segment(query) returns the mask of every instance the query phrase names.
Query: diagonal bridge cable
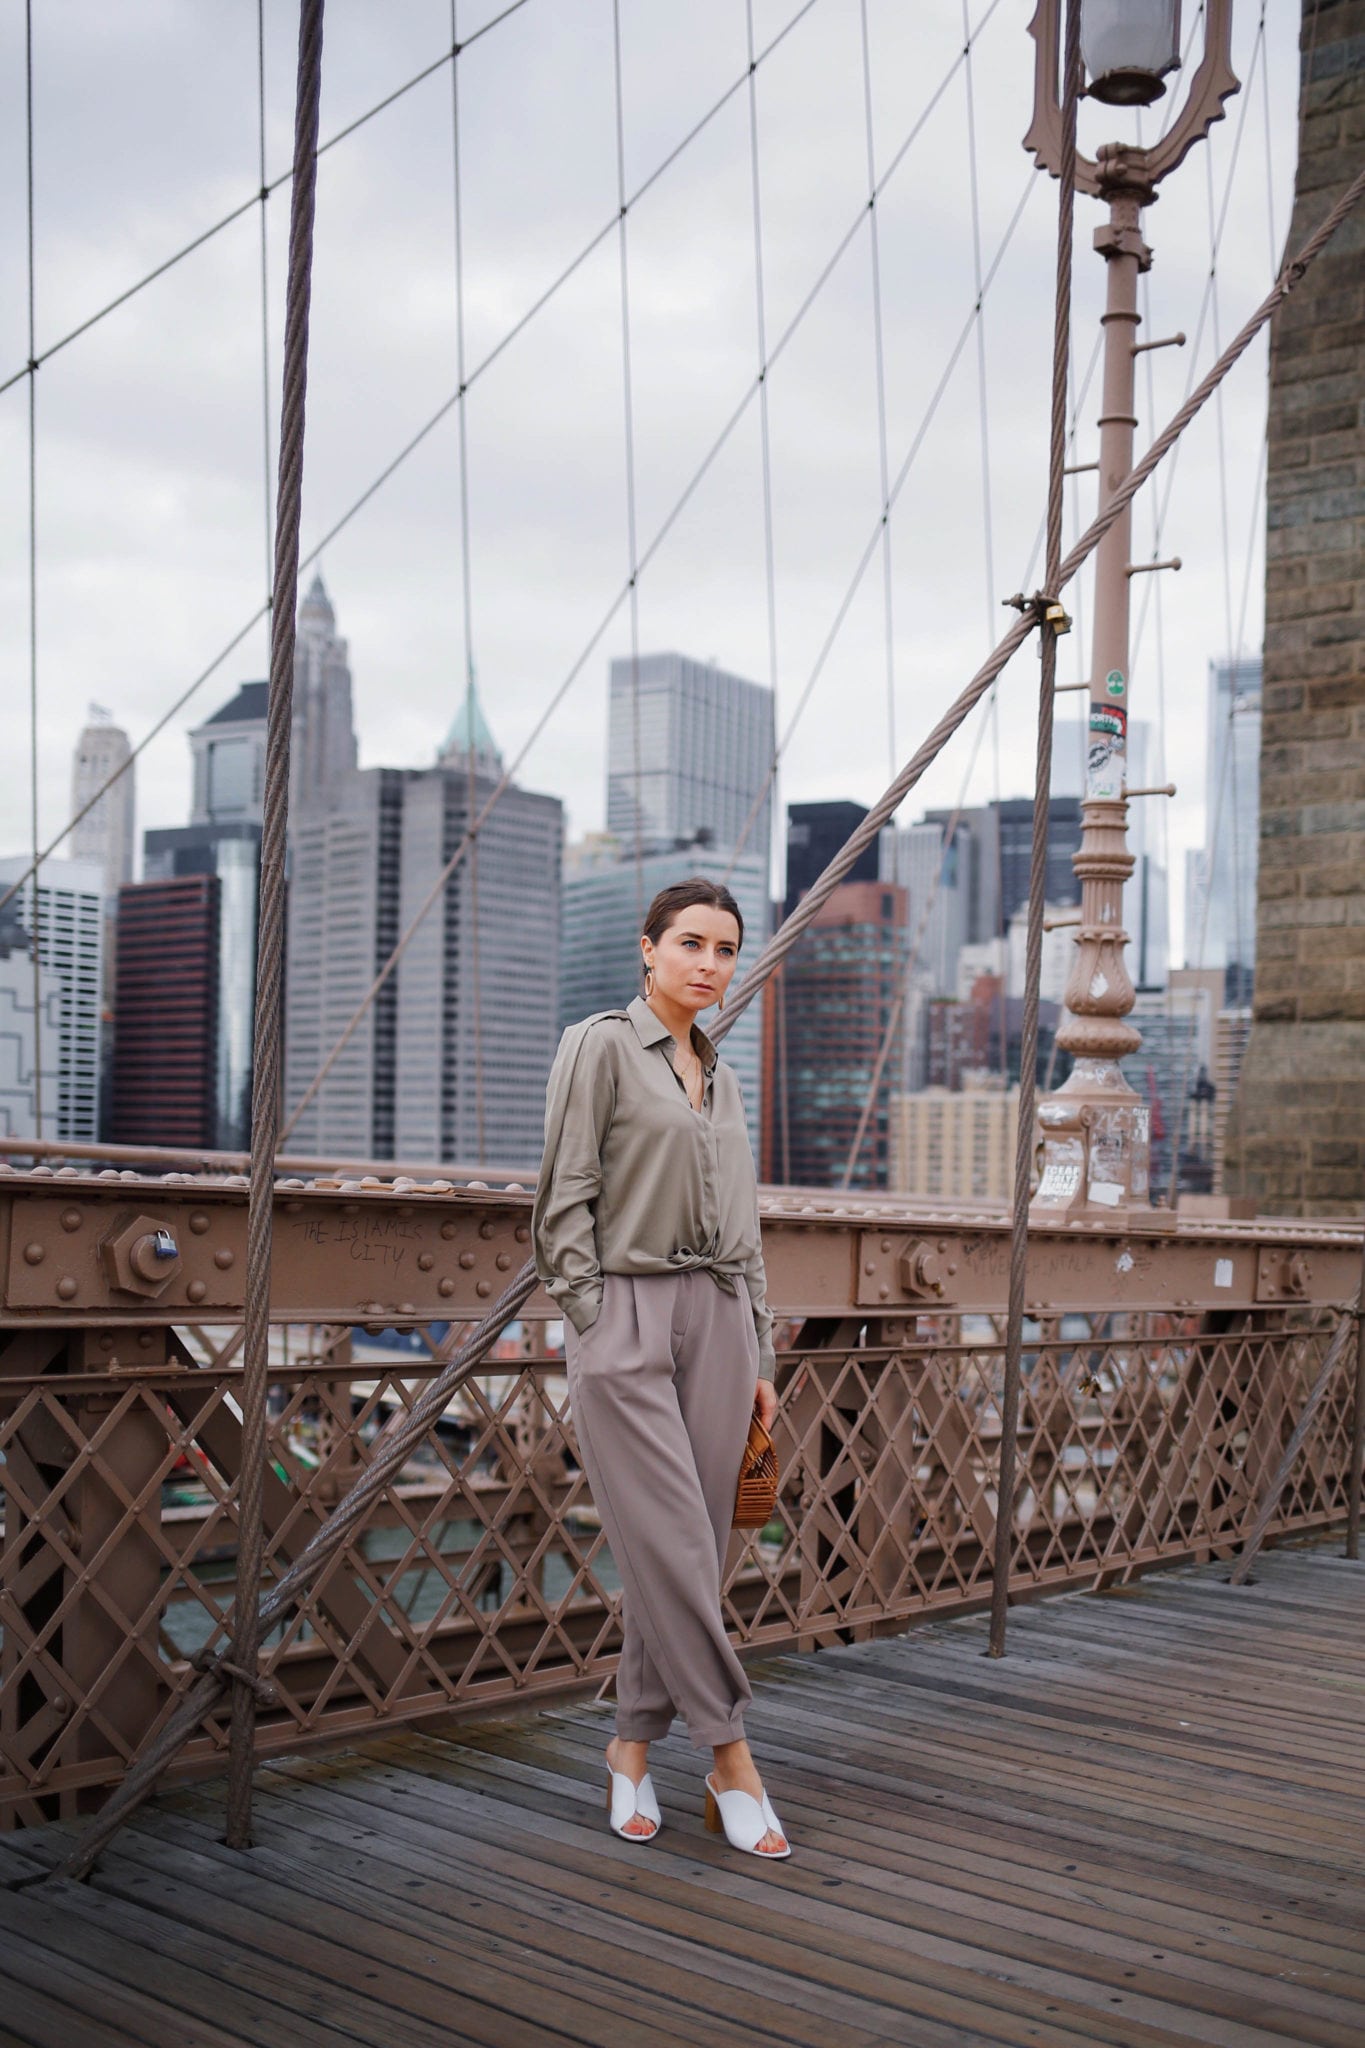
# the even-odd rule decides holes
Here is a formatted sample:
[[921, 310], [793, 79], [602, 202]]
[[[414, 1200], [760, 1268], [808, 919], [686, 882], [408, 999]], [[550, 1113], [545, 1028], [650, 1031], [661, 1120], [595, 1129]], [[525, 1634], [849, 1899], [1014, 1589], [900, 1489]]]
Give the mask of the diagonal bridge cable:
[[230, 1644], [233, 1675], [226, 1839], [231, 1848], [250, 1846], [253, 1747], [259, 1682], [259, 1592], [265, 1560], [263, 1489], [266, 1465], [274, 1163], [280, 1099], [285, 918], [285, 873], [308, 351], [316, 187], [316, 146], [321, 88], [324, 0], [300, 0], [294, 175], [291, 198], [273, 586], [267, 739], [260, 868], [253, 1058], [254, 1083], [248, 1209], [238, 1523], [238, 1561]]
[[[389, 1486], [463, 1384], [478, 1369], [497, 1337], [540, 1285], [534, 1261], [528, 1260], [466, 1341], [451, 1355], [459, 1336], [452, 1331], [434, 1354], [443, 1366], [402, 1421], [379, 1437], [366, 1470], [259, 1604], [258, 1622], [262, 1634], [285, 1616], [342, 1547], [376, 1495]], [[719, 1042], [803, 934], [835, 888], [1035, 628], [1034, 607], [1029, 605], [825, 869], [762, 953], [710, 1034]], [[1360, 171], [1196, 389], [1175, 414], [1062, 561], [1051, 596], [1058, 597], [1279, 306], [1292, 291], [1365, 192], [1365, 172]], [[62, 1863], [44, 1876], [42, 1884], [87, 1877], [108, 1841], [151, 1794], [164, 1771], [230, 1682], [230, 1650], [222, 1648], [203, 1660], [202, 1675], [160, 1724], [144, 1752]]]

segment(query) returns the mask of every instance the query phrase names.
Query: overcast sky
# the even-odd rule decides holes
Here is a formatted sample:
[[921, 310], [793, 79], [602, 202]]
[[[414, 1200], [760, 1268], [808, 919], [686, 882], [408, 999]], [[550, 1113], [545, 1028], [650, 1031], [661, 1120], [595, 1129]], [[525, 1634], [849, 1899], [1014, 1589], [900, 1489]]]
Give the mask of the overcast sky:
[[[969, 0], [976, 40], [966, 66], [961, 0], [866, 0], [878, 178], [957, 66], [878, 204], [888, 460], [894, 478], [914, 443], [975, 301], [968, 83], [974, 96], [981, 266], [988, 270], [1030, 181], [1033, 189], [984, 300], [986, 510], [977, 333], [970, 332], [892, 514], [894, 735], [889, 717], [883, 570], [875, 553], [782, 762], [781, 800], [874, 799], [1008, 622], [998, 602], [1022, 583], [1039, 526], [1044, 485], [1056, 190], [1021, 150], [1032, 94], [1031, 0]], [[69, 813], [71, 751], [91, 699], [109, 706], [136, 741], [260, 604], [264, 586], [259, 223], [256, 208], [44, 365], [36, 379], [40, 828], [46, 840]], [[773, 367], [769, 389], [779, 731], [786, 728], [878, 522], [880, 470], [860, 0], [816, 0], [756, 74], [765, 318], [772, 351], [850, 226], [862, 224]], [[40, 352], [255, 190], [259, 179], [254, 0], [34, 0], [35, 331]], [[471, 630], [482, 700], [505, 757], [516, 754], [623, 586], [628, 568], [619, 249], [614, 230], [468, 393]], [[308, 550], [456, 387], [451, 67], [447, 64], [321, 159], [303, 542]], [[474, 370], [615, 211], [618, 196], [611, 0], [529, 0], [466, 51], [459, 63], [467, 363]], [[740, 89], [629, 214], [629, 272], [638, 544], [643, 555], [722, 427], [753, 387], [758, 361], [748, 93]], [[1235, 67], [1250, 84], [1148, 214], [1150, 339], [1182, 328], [1200, 344], [1141, 359], [1139, 447], [1166, 417], [1264, 292], [1289, 223], [1297, 81], [1296, 0], [1235, 0]], [[1163, 718], [1165, 764], [1181, 794], [1163, 810], [1178, 930], [1183, 849], [1203, 835], [1204, 680], [1209, 657], [1260, 645], [1265, 350], [1255, 346], [1185, 443], [1161, 543], [1184, 571], [1136, 583], [1132, 717]], [[458, 443], [453, 411], [325, 552], [323, 570], [351, 653], [362, 764], [428, 764], [450, 720], [463, 676]], [[759, 409], [754, 399], [640, 579], [640, 647], [677, 647], [766, 682], [770, 674]], [[635, 190], [746, 68], [745, 0], [620, 0], [626, 192]], [[27, 388], [0, 393], [0, 667], [10, 768], [0, 795], [0, 853], [28, 843]], [[450, 47], [449, 0], [329, 0], [321, 132], [330, 136]], [[517, 777], [564, 798], [573, 835], [603, 823], [606, 665], [631, 645], [624, 604]], [[0, 11], [0, 378], [26, 361], [23, 8]], [[138, 763], [138, 832], [188, 816], [188, 731], [267, 665], [265, 627], [252, 633]], [[1009, 669], [968, 789], [976, 802], [1029, 787], [1037, 671], [1027, 648]], [[265, 0], [269, 176], [290, 159], [297, 7]], [[1091, 361], [1104, 269], [1089, 247], [1100, 207], [1077, 208], [1076, 377]], [[270, 377], [278, 387], [288, 195], [269, 202]], [[969, 723], [901, 815], [957, 799], [976, 732]], [[754, 0], [759, 50], [801, 11], [801, 0]], [[1131, 118], [1086, 108], [1082, 146], [1131, 131]], [[1135, 554], [1149, 556], [1161, 483], [1139, 500]], [[498, 0], [460, 0], [461, 37], [499, 12]], [[1207, 299], [1211, 225], [1227, 198], [1214, 301]], [[1082, 406], [1078, 459], [1093, 455], [1098, 383]], [[1087, 673], [1084, 629], [1063, 656], [1075, 678]], [[1082, 522], [1094, 505], [1090, 476], [1076, 480]]]

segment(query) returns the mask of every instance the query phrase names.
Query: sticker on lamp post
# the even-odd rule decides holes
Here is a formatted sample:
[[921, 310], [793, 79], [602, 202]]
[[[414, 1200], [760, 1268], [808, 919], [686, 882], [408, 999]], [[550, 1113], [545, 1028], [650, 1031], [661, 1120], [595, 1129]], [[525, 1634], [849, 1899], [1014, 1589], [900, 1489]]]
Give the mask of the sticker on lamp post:
[[1087, 764], [1087, 798], [1094, 800], [1117, 800], [1122, 792], [1126, 751], [1126, 710], [1119, 704], [1092, 703], [1089, 718]]
[[1105, 686], [1106, 695], [1112, 699], [1121, 699], [1125, 696], [1126, 686], [1122, 671], [1115, 669], [1110, 671], [1106, 677]]

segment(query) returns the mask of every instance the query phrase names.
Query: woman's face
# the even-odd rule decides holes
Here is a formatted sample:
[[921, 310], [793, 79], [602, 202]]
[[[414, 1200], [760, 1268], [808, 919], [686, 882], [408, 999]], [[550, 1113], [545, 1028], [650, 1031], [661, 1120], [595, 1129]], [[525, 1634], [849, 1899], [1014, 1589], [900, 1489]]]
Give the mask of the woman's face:
[[700, 903], [683, 908], [655, 943], [645, 938], [641, 945], [646, 964], [653, 966], [655, 991], [682, 1007], [696, 1011], [714, 1004], [724, 995], [736, 969], [739, 951], [739, 928], [734, 913]]

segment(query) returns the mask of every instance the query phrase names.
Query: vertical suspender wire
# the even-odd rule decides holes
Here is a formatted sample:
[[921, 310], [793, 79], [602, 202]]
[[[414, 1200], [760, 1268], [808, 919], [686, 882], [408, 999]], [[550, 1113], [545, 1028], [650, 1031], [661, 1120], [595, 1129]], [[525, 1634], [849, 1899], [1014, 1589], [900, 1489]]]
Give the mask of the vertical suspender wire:
[[[1009, 1582], [1014, 1545], [1016, 1458], [1033, 1147], [1033, 1130], [1056, 663], [1056, 634], [1039, 604], [1040, 680], [1015, 1172], [988, 1654], [1004, 1656]], [[1071, 295], [1077, 102], [1080, 82], [1080, 0], [1067, 0], [1063, 72], [1063, 132], [1060, 168], [1044, 596], [1055, 599], [1060, 588]]]
[[[1088, 393], [1103, 343], [1103, 332], [1101, 328], [1097, 333], [1087, 370], [1076, 386], [1074, 342], [1071, 351], [1072, 389], [1073, 393], [1067, 439], [1068, 453], [1075, 459], [1080, 409]], [[1088, 674], [1088, 662], [1085, 650], [1084, 581], [1077, 576], [1072, 613], [1075, 650], [1075, 680], [1078, 685], [1084, 684]], [[1043, 1084], [1044, 1095], [1052, 1092], [1060, 1049], [1057, 1042], [1057, 1030], [1054, 1026]], [[1071, 501], [1073, 543], [1083, 529], [1080, 506], [1080, 477], [1073, 472]], [[1083, 709], [1077, 727], [1080, 784], [1083, 791], [1085, 784], [1086, 742], [1085, 713]], [[1028, 588], [1033, 568], [1030, 563], [1030, 571], [1020, 588]]]
[[[459, 105], [460, 53], [456, 0], [450, 2], [454, 243], [458, 404], [457, 408], [462, 606], [463, 616], [466, 719], [467, 790], [469, 853], [467, 899], [469, 906], [471, 987], [474, 1052], [476, 1158], [481, 1165], [486, 1156], [482, 1024], [478, 816], [474, 731], [475, 670], [472, 623], [472, 588], [466, 374], [461, 130]], [[466, 1135], [460, 1116], [450, 1142], [457, 1154], [464, 1150]], [[443, 903], [443, 915], [449, 916], [449, 904]]]
[[[990, 645], [994, 623], [995, 586], [984, 317], [984, 300], [980, 229], [979, 184], [972, 62], [972, 40], [967, 0], [962, 0], [964, 82], [965, 86], [978, 381], [978, 421], [980, 452], [985, 574], [986, 640]], [[1000, 945], [1000, 983], [999, 1006], [1001, 1076], [1008, 1093], [1008, 930], [1003, 897], [1003, 856], [1001, 840], [1001, 769], [998, 683], [992, 691], [988, 715], [991, 723], [995, 808], [996, 895]]]
[[[1238, 652], [1233, 640], [1232, 587], [1223, 394], [1221, 388], [1215, 395], [1215, 420], [1219, 477], [1221, 548], [1223, 569], [1226, 655], [1229, 666], [1229, 768], [1231, 783], [1232, 935], [1239, 987], [1245, 964], [1241, 878], [1238, 784], [1236, 753], [1236, 667]], [[1215, 358], [1221, 353], [1220, 302], [1217, 253], [1213, 243], [1216, 232], [1211, 149], [1204, 152], [1211, 251], [1211, 305], [1212, 341]], [[1266, 0], [1262, 2], [1259, 38], [1264, 38]], [[1184, 1102], [1178, 1106], [1181, 1117], [1184, 1113]], [[1224, 1002], [1228, 992], [1225, 978]]]
[[264, 1564], [263, 1483], [265, 1459], [274, 1160], [279, 1122], [285, 867], [305, 406], [323, 32], [324, 0], [301, 0], [274, 565], [255, 1020], [252, 1138], [248, 1203], [248, 1232], [236, 1593], [232, 1639], [232, 1683], [226, 1842], [242, 1849], [250, 1843], [252, 1762], [260, 1639], [259, 1596]]
[[[1232, 686], [1245, 624], [1249, 582], [1245, 583], [1239, 621], [1234, 635], [1224, 414], [1221, 388], [1216, 395], [1215, 418], [1217, 437], [1224, 592], [1226, 658], [1230, 666], [1226, 743], [1221, 761], [1212, 830], [1206, 829], [1199, 939], [1194, 965], [1204, 968], [1209, 918], [1215, 882], [1220, 830], [1231, 830], [1232, 937], [1240, 975], [1243, 965], [1236, 757], [1236, 690]], [[1215, 359], [1221, 351], [1218, 266], [1232, 176], [1219, 213], [1215, 206], [1211, 150], [1205, 151], [1210, 256], [1204, 306], [1211, 320]], [[1177, 1208], [1181, 1152], [1184, 1144], [1196, 1040], [1192, 1030], [1185, 1049], [1175, 1107], [1175, 1124], [1167, 1186], [1167, 1206]], [[1262, 0], [1248, 85], [1253, 81], [1256, 63], [1266, 64], [1266, 0]], [[1163, 523], [1170, 493], [1158, 513], [1154, 505], [1153, 560], [1160, 554]], [[1233, 159], [1235, 167], [1250, 99], [1249, 94], [1237, 128]], [[1158, 589], [1149, 594], [1156, 605], [1159, 641], [1161, 621], [1159, 577], [1152, 578]], [[1259, 473], [1257, 490], [1253, 494], [1253, 535], [1259, 516]], [[1230, 786], [1230, 828], [1224, 824], [1224, 797]], [[1136, 633], [1139, 642], [1146, 622], [1146, 597]], [[1216, 1011], [1210, 1035], [1211, 1058], [1216, 1044]], [[1186, 956], [1191, 952], [1187, 933]]]
[[[767, 378], [766, 315], [760, 166], [756, 93], [756, 66], [753, 24], [753, 0], [746, 0], [746, 43], [748, 62], [748, 116], [754, 259], [756, 336], [758, 360], [760, 445], [768, 671], [776, 739], [779, 674], [777, 636], [769, 400]], [[776, 1005], [781, 1054], [778, 1079], [781, 1092], [773, 1091], [780, 1104], [784, 1184], [790, 1180], [790, 1095], [786, 1048], [787, 978], [781, 971], [774, 986], [765, 992], [765, 1002]], [[770, 827], [764, 849], [764, 940], [768, 938], [773, 823], [782, 819], [780, 754], [775, 751], [772, 765]]]
[[[1160, 574], [1151, 578], [1156, 587], [1152, 594], [1155, 629], [1156, 728], [1157, 746], [1153, 758], [1146, 763], [1142, 779], [1159, 784], [1166, 782], [1166, 716], [1164, 616]], [[1151, 906], [1148, 891], [1149, 875], [1135, 873], [1141, 930], [1135, 984], [1140, 991], [1146, 979], [1143, 970], [1148, 964], [1151, 934]], [[1164, 806], [1160, 809], [1161, 829], [1162, 871], [1166, 878], [1167, 910], [1165, 929], [1169, 929], [1170, 856], [1169, 815]], [[1143, 358], [1149, 421], [1156, 419], [1154, 352], [1148, 349]], [[1152, 325], [1151, 312], [1150, 271], [1145, 271], [1140, 278], [1143, 324], [1150, 335]], [[1161, 550], [1155, 500], [1152, 504], [1152, 560], [1157, 561]], [[1170, 967], [1168, 958], [1163, 970], [1164, 1006], [1168, 1019], [1171, 1013]], [[1179, 1160], [1183, 1114], [1177, 1103], [1177, 1125], [1172, 1157]], [[1181, 1101], [1188, 1082], [1181, 1081]], [[1159, 1105], [1151, 1105], [1153, 1113], [1160, 1115]], [[1139, 115], [1139, 142], [1142, 135]], [[1174, 1207], [1174, 1192], [1169, 1198]]]
[[624, 99], [620, 18], [620, 0], [613, 0], [613, 53], [617, 170], [619, 283], [621, 316], [625, 485], [628, 561], [633, 799], [632, 804], [637, 929], [643, 930], [646, 907], [643, 892], [642, 779], [640, 726], [638, 568], [636, 510], [633, 389], [629, 281], [629, 253], [624, 151]]
[[[43, 1026], [41, 997], [43, 940], [41, 935], [38, 741], [36, 401], [34, 171], [32, 0], [25, 0], [26, 189], [28, 381], [28, 547], [30, 767], [31, 836], [32, 840], [31, 944], [34, 1033], [34, 1095], [35, 1133], [40, 1140], [44, 1135], [42, 1070]], [[49, 897], [48, 942], [51, 946], [52, 915]]]
[[[899, 760], [896, 740], [893, 581], [889, 510], [890, 486], [887, 432], [883, 326], [871, 64], [867, 0], [860, 0], [860, 15], [868, 189], [872, 196], [869, 206], [869, 249], [871, 272], [880, 476], [883, 517], [881, 540], [887, 705], [887, 727], [890, 771], [893, 775]], [[969, 66], [971, 38], [968, 30], [964, 55]], [[978, 243], [977, 255], [978, 291], [980, 287]]]
[[270, 191], [266, 167], [266, 110], [264, 0], [257, 0], [259, 231], [262, 399], [263, 490], [264, 517], [263, 534], [266, 601], [269, 606], [272, 575], [273, 517], [268, 268], [269, 243], [268, 228], [268, 206]]

